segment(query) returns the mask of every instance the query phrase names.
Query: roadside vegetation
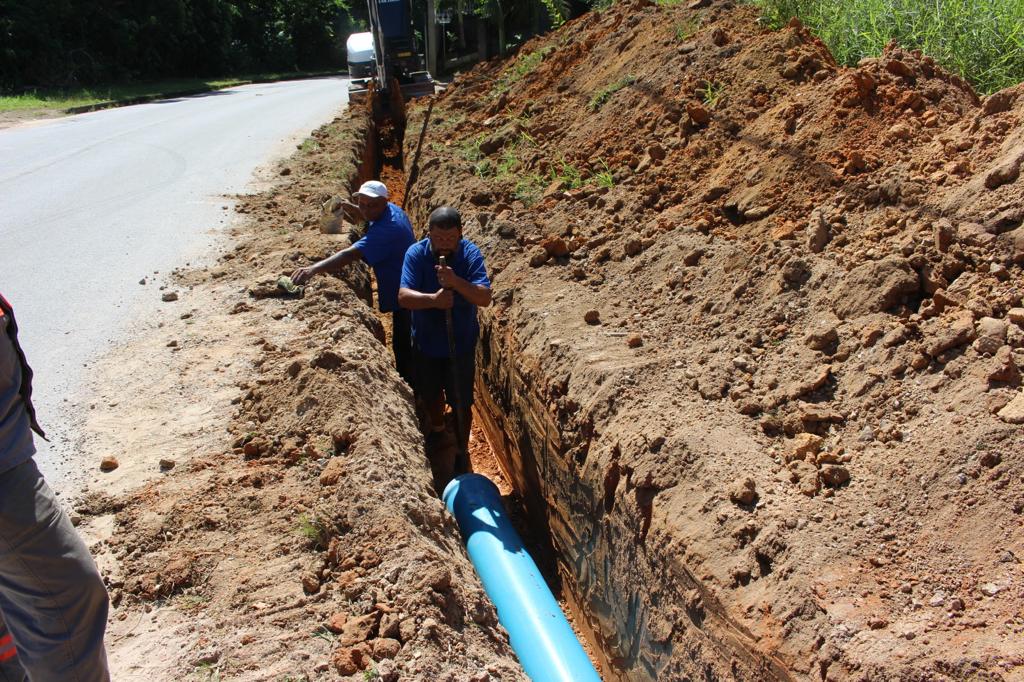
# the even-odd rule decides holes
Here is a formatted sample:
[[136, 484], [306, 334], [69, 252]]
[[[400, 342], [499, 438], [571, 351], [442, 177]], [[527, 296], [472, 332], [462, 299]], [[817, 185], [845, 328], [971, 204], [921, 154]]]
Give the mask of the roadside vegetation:
[[0, 96], [0, 112], [40, 109], [64, 110], [75, 107], [88, 106], [106, 102], [124, 102], [192, 92], [211, 91], [254, 82], [263, 82], [324, 75], [324, 72], [293, 72], [289, 73], [266, 73], [219, 79], [175, 79], [159, 81], [74, 89], [33, 90], [17, 95]]
[[921, 50], [971, 82], [980, 93], [988, 94], [1024, 81], [1024, 2], [1020, 0], [751, 0], [761, 8], [764, 22], [775, 29], [784, 25], [793, 17], [797, 17], [825, 42], [839, 63], [854, 65], [863, 57], [878, 56], [889, 41], [895, 40], [905, 48]]

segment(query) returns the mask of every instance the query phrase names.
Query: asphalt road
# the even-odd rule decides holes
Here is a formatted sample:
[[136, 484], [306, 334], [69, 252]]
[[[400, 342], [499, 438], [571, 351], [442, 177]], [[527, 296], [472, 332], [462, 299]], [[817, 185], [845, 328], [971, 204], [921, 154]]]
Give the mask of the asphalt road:
[[[88, 370], [87, 363], [130, 332], [160, 300], [159, 279], [176, 267], [207, 257], [231, 218], [229, 195], [247, 192], [256, 169], [291, 154], [310, 131], [331, 120], [347, 100], [347, 82], [339, 77], [236, 87], [203, 95], [90, 113], [0, 131], [0, 290], [15, 306], [24, 347], [36, 374], [36, 408], [53, 443], [37, 442], [37, 460], [47, 477], [58, 479], [74, 461], [68, 403]], [[145, 276], [151, 283], [138, 285]]]

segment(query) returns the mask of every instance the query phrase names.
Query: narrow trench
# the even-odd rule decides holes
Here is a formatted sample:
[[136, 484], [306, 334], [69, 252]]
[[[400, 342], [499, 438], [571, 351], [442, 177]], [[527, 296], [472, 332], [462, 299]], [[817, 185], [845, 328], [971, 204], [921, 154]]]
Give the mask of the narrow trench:
[[[525, 499], [514, 488], [503, 468], [498, 453], [487, 436], [478, 408], [475, 404], [468, 446], [471, 471], [486, 476], [497, 486], [507, 514], [599, 675], [605, 680], [618, 679], [609, 675], [606, 663], [609, 659], [597, 648], [596, 641], [585, 626], [586, 616], [563, 589], [558, 570], [558, 558], [545, 524], [530, 521], [538, 518], [538, 509], [529, 510]], [[399, 103], [373, 108], [374, 138], [370, 143], [375, 174], [389, 189], [390, 201], [404, 207], [407, 179], [402, 150], [405, 131], [405, 108]], [[446, 416], [447, 436], [437, 448], [427, 452], [438, 496], [450, 478], [455, 455], [454, 415], [449, 410]], [[390, 344], [390, 315], [380, 314]], [[478, 375], [476, 382], [476, 391], [486, 390]], [[418, 239], [425, 235], [413, 223]]]

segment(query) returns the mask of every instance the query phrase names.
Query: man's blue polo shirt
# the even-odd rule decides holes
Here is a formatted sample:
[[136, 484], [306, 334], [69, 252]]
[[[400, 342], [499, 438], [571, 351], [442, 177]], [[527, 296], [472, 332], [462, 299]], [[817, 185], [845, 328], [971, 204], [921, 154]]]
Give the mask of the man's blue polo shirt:
[[[441, 288], [435, 271], [436, 262], [428, 237], [412, 245], [406, 252], [401, 280], [401, 287], [424, 293], [435, 293]], [[444, 358], [449, 356], [445, 311], [437, 309], [412, 310], [412, 334], [417, 346], [423, 354], [429, 357]], [[455, 293], [452, 313], [457, 355], [474, 353], [479, 330], [477, 318], [477, 306], [470, 304], [461, 294]], [[490, 286], [483, 257], [478, 247], [465, 239], [461, 239], [452, 255], [447, 259], [447, 263], [459, 277], [475, 285]]]
[[416, 241], [409, 218], [401, 208], [389, 202], [384, 213], [376, 220], [369, 222], [366, 234], [352, 246], [360, 252], [365, 261], [373, 268], [377, 283], [378, 305], [382, 313], [398, 309], [397, 296], [406, 249]]

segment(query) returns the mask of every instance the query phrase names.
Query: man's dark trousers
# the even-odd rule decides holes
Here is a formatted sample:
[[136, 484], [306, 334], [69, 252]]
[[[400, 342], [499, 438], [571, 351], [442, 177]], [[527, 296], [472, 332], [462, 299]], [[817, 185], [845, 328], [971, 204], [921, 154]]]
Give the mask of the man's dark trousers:
[[31, 682], [106, 682], [109, 678], [103, 641], [108, 605], [108, 597], [94, 561], [34, 463], [31, 459], [0, 475], [0, 646], [0, 682], [21, 682], [27, 679], [25, 669], [32, 671]]

